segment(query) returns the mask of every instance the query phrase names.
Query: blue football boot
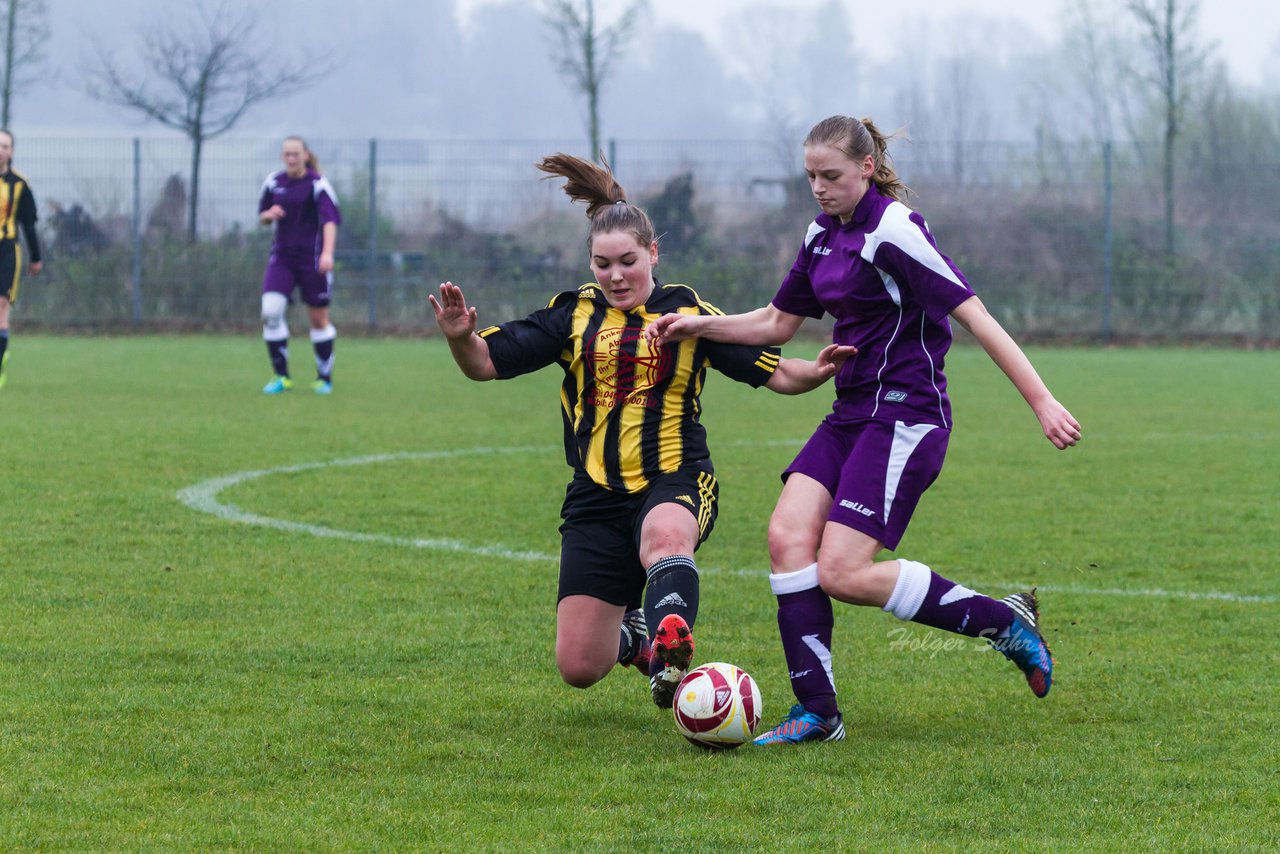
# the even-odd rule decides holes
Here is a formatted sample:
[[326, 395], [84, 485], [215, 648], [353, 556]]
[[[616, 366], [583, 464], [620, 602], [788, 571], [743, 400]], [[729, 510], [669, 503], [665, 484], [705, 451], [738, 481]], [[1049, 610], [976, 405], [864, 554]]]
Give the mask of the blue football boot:
[[845, 733], [842, 714], [838, 714], [832, 719], [827, 719], [808, 711], [802, 704], [798, 703], [792, 706], [787, 716], [778, 725], [753, 739], [755, 745], [764, 746], [779, 744], [797, 744], [810, 741], [836, 741], [844, 739]]
[[293, 385], [291, 378], [279, 375], [275, 375], [264, 386], [262, 390], [264, 394], [274, 395], [283, 393], [291, 389]]
[[1038, 627], [1038, 602], [1034, 588], [1029, 592], [1013, 594], [1000, 600], [1011, 608], [1014, 618], [1006, 636], [990, 640], [993, 646], [1022, 671], [1030, 688], [1039, 699], [1045, 697], [1051, 688], [1054, 662], [1051, 652]]

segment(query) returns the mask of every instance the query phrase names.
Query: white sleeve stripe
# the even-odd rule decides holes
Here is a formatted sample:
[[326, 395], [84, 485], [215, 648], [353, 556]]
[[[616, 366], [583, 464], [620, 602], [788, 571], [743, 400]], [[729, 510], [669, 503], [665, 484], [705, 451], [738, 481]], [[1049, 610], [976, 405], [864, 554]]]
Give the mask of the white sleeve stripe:
[[887, 243], [900, 249], [919, 264], [960, 287], [964, 285], [938, 251], [926, 238], [923, 231], [910, 219], [911, 210], [899, 202], [893, 202], [886, 209], [880, 222], [874, 231], [867, 233], [861, 256], [871, 264], [881, 243]]
[[808, 248], [816, 237], [826, 230], [823, 226], [819, 225], [815, 219], [809, 226], [804, 241], [804, 247]]
[[323, 193], [327, 194], [335, 205], [339, 204], [336, 192], [326, 177], [322, 176], [313, 183], [313, 195], [316, 199]]

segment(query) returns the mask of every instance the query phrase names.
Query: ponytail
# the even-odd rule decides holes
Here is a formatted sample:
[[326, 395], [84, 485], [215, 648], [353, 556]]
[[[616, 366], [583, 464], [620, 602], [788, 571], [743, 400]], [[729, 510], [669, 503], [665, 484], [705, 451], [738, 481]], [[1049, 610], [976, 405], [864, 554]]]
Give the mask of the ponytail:
[[628, 202], [625, 189], [617, 182], [606, 160], [602, 166], [573, 155], [558, 153], [544, 158], [535, 165], [540, 170], [549, 174], [545, 177], [565, 177], [564, 191], [573, 201], [586, 203], [586, 213], [591, 221], [588, 236], [588, 247], [598, 233], [630, 232], [642, 246], [648, 246], [655, 241], [655, 229], [647, 214], [640, 208]]

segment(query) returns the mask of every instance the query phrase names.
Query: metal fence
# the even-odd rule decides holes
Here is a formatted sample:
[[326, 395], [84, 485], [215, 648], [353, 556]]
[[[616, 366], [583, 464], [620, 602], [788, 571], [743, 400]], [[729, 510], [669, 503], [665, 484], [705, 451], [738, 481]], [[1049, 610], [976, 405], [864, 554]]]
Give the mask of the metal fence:
[[[926, 216], [942, 250], [956, 261], [988, 305], [1015, 334], [1093, 339], [1217, 338], [1264, 344], [1280, 340], [1280, 223], [1273, 200], [1280, 196], [1280, 162], [1178, 167], [1174, 253], [1167, 252], [1159, 155], [1155, 146], [897, 142], [891, 146], [899, 173], [916, 194], [909, 203]], [[14, 162], [38, 196], [47, 265], [40, 278], [24, 278], [16, 317], [25, 325], [53, 328], [125, 329], [244, 328], [256, 325], [261, 277], [271, 234], [256, 223], [256, 203], [264, 177], [279, 167], [280, 139], [218, 139], [205, 146], [198, 195], [196, 240], [186, 239], [190, 149], [183, 139], [23, 139]], [[532, 167], [537, 158], [556, 151], [583, 152], [580, 140], [316, 140], [307, 141], [339, 194], [344, 220], [339, 236], [334, 322], [350, 331], [418, 331], [432, 328], [424, 295], [442, 279], [456, 280], [493, 321], [528, 312], [588, 278], [583, 211]], [[611, 141], [608, 147], [619, 180], [648, 208], [663, 238], [662, 277], [686, 282], [726, 310], [746, 310], [769, 300], [814, 212], [796, 150], [782, 151], [762, 141]]]

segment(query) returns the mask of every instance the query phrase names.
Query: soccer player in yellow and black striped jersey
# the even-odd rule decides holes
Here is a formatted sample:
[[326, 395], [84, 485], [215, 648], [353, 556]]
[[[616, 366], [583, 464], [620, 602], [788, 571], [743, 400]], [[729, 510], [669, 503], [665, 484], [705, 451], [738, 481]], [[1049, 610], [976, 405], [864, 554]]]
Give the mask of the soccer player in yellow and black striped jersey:
[[566, 179], [565, 193], [588, 204], [590, 265], [596, 282], [556, 295], [546, 307], [522, 319], [482, 329], [458, 286], [446, 281], [430, 299], [454, 358], [465, 375], [474, 380], [509, 379], [557, 363], [564, 373], [561, 396], [566, 458], [574, 473], [564, 500], [557, 616], [556, 663], [564, 682], [583, 689], [601, 680], [617, 664], [637, 666], [649, 675], [653, 701], [669, 709], [676, 685], [691, 662], [699, 583], [693, 552], [708, 536], [715, 521], [718, 489], [701, 420], [700, 396], [709, 366], [733, 379], [790, 395], [812, 390], [832, 377], [854, 348], [830, 346], [813, 361], [780, 358], [778, 348], [729, 345], [698, 339], [652, 349], [641, 334], [647, 323], [664, 313], [720, 314], [686, 285], [660, 285], [652, 274], [659, 257], [654, 228], [644, 211], [631, 204], [607, 168], [560, 153], [538, 163], [541, 170]]
[[6, 383], [7, 375], [4, 369], [8, 356], [10, 306], [17, 300], [22, 265], [22, 250], [17, 237], [20, 226], [30, 253], [30, 271], [33, 276], [39, 274], [42, 264], [39, 244], [35, 226], [37, 215], [35, 199], [25, 178], [10, 168], [13, 154], [13, 136], [8, 130], [0, 130], [0, 388]]

